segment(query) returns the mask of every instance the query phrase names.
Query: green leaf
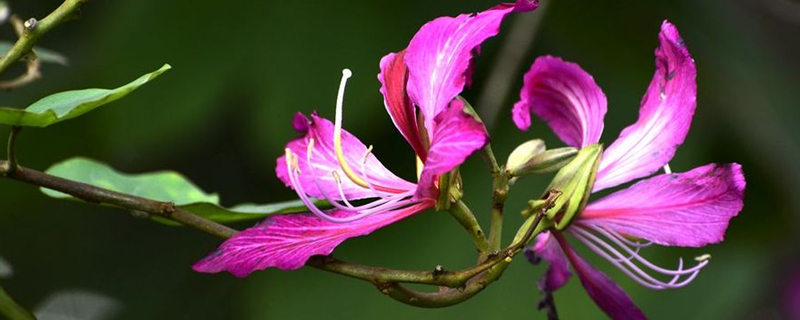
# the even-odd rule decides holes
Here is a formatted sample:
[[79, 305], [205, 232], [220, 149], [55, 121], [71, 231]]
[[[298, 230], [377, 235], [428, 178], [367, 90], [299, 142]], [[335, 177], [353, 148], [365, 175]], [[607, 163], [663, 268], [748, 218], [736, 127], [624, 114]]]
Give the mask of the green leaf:
[[20, 126], [45, 127], [59, 122], [77, 117], [89, 112], [103, 105], [107, 104], [123, 97], [171, 68], [167, 63], [159, 69], [153, 72], [146, 74], [127, 84], [114, 89], [88, 89], [67, 91], [54, 94], [41, 99], [23, 110], [10, 107], [0, 107], [0, 124]]
[[[301, 201], [297, 200], [262, 205], [252, 204], [241, 204], [228, 209], [219, 205], [219, 195], [206, 193], [186, 178], [177, 172], [167, 171], [132, 175], [120, 173], [105, 164], [85, 158], [77, 157], [56, 164], [49, 168], [46, 173], [63, 178], [88, 184], [110, 190], [159, 201], [172, 202], [177, 206], [187, 211], [217, 222], [227, 223], [260, 219], [270, 215], [284, 213], [305, 212], [306, 208]], [[42, 192], [51, 197], [61, 199], [76, 199], [69, 195], [41, 187]], [[169, 224], [176, 225], [176, 223], [159, 217], [153, 217], [157, 221]]]
[[[64, 65], [68, 65], [68, 59], [63, 55], [57, 52], [50, 50], [38, 47], [33, 49], [39, 61], [46, 63], [52, 63]], [[6, 41], [0, 41], [0, 56], [4, 55], [10, 50], [14, 43]]]

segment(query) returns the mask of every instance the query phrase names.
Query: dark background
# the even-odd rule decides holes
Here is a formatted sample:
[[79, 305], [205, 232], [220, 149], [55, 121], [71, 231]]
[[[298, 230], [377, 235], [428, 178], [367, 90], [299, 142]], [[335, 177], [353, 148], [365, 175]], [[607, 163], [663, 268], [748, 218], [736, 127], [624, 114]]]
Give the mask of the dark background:
[[[422, 24], [436, 17], [483, 10], [496, 4], [491, 1], [189, 1], [131, 0], [127, 1], [89, 1], [80, 20], [67, 23], [45, 37], [39, 45], [65, 53], [70, 59], [69, 67], [45, 65], [43, 80], [17, 91], [0, 93], [0, 105], [23, 107], [44, 95], [69, 89], [117, 86], [169, 62], [174, 69], [124, 99], [83, 117], [44, 129], [25, 129], [18, 144], [21, 163], [41, 170], [58, 161], [80, 154], [106, 162], [127, 173], [171, 169], [182, 172], [207, 191], [221, 193], [224, 204], [286, 200], [293, 196], [274, 176], [274, 159], [280, 155], [284, 143], [294, 135], [290, 123], [293, 112], [316, 110], [331, 118], [341, 69], [348, 66], [354, 73], [346, 95], [345, 126], [371, 145], [386, 166], [406, 178], [413, 179], [412, 153], [385, 114], [376, 79], [380, 57], [403, 48]], [[678, 258], [710, 253], [714, 260], [688, 288], [657, 292], [638, 286], [596, 255], [583, 255], [617, 281], [652, 319], [785, 319], [789, 281], [800, 276], [798, 244], [800, 201], [796, 186], [800, 178], [799, 115], [800, 3], [787, 0], [683, 1], [634, 1], [550, 0], [542, 10], [527, 14], [541, 17], [532, 46], [511, 46], [524, 53], [522, 63], [501, 78], [512, 79], [492, 131], [495, 151], [502, 160], [514, 146], [533, 137], [545, 137], [551, 147], [561, 145], [540, 121], [531, 132], [519, 133], [510, 120], [510, 107], [516, 100], [522, 76], [537, 55], [553, 54], [578, 63], [595, 77], [610, 101], [603, 143], [611, 143], [621, 129], [636, 120], [640, 100], [653, 73], [658, 29], [664, 18], [676, 23], [698, 65], [698, 108], [690, 134], [671, 164], [676, 172], [713, 162], [742, 162], [748, 182], [745, 209], [731, 223], [725, 243], [700, 249], [648, 248], [644, 254], [665, 266], [675, 266]], [[66, 289], [90, 290], [120, 301], [116, 319], [338, 319], [474, 319], [545, 318], [536, 309], [536, 282], [544, 269], [517, 260], [497, 283], [467, 302], [446, 309], [428, 310], [402, 305], [383, 296], [369, 284], [311, 269], [288, 272], [268, 270], [240, 280], [226, 274], [198, 275], [189, 266], [220, 243], [215, 238], [190, 229], [169, 227], [133, 218], [124, 211], [50, 199], [31, 186], [0, 180], [0, 254], [14, 266], [15, 275], [2, 283], [24, 305], [34, 307], [54, 292]], [[336, 256], [351, 261], [402, 268], [464, 268], [475, 258], [468, 238], [447, 214], [428, 212], [340, 246]], [[524, 15], [513, 15], [498, 36], [484, 43], [472, 86], [463, 96], [476, 104], [510, 30]], [[604, 319], [575, 278], [555, 296], [563, 319]], [[463, 166], [467, 201], [483, 221], [487, 220], [489, 177], [476, 157]], [[539, 195], [550, 177], [537, 177], [517, 184], [510, 197], [506, 233], [514, 234], [524, 200]], [[23, 17], [41, 18], [61, 3], [55, 0], [11, 0], [12, 10]], [[6, 23], [2, 37], [13, 37]], [[484, 116], [492, 111], [475, 105]]]

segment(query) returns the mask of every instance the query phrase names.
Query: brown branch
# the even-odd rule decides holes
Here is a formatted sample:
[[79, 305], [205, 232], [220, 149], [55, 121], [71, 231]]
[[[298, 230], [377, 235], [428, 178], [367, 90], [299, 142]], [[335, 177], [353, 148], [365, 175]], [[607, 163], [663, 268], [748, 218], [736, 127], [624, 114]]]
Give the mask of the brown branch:
[[236, 234], [236, 230], [185, 211], [177, 207], [172, 202], [163, 202], [117, 192], [101, 188], [80, 182], [65, 179], [17, 165], [15, 170], [11, 169], [11, 163], [3, 160], [0, 164], [0, 176], [46, 188], [65, 193], [77, 198], [91, 203], [112, 205], [132, 210], [141, 211], [166, 218], [222, 238], [228, 238]]

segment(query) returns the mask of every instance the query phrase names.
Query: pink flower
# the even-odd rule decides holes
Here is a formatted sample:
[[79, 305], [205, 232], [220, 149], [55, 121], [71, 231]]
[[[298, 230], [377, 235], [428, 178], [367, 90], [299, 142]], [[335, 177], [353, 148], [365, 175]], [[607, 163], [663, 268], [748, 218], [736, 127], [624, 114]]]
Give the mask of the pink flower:
[[[569, 234], [617, 267], [637, 282], [651, 289], [677, 288], [688, 284], [709, 261], [707, 256], [698, 258], [699, 264], [685, 269], [682, 259], [675, 270], [658, 267], [640, 255], [640, 250], [652, 244], [671, 246], [698, 247], [722, 241], [729, 222], [742, 209], [745, 183], [740, 164], [708, 164], [684, 173], [666, 173], [642, 180], [627, 188], [590, 203], [571, 224], [561, 232], [552, 231], [540, 234], [527, 253], [536, 260], [541, 256], [551, 264], [539, 285], [541, 290], [552, 291], [562, 287], [571, 276], [569, 265], [573, 266], [589, 296], [613, 319], [644, 319], [644, 315], [618, 285], [580, 258], [567, 241], [563, 233]], [[668, 164], [688, 132], [696, 105], [696, 71], [694, 62], [674, 26], [665, 20], [659, 35], [660, 45], [656, 50], [656, 72], [642, 101], [638, 121], [622, 131], [618, 139], [607, 148], [601, 157], [593, 191], [598, 191], [651, 175]], [[525, 130], [530, 126], [530, 112], [543, 119], [566, 144], [579, 148], [598, 143], [603, 129], [603, 118], [606, 112], [606, 98], [591, 76], [575, 64], [551, 56], [537, 59], [525, 77], [520, 101], [513, 108], [513, 118], [519, 128]]]
[[[441, 17], [427, 23], [417, 32], [405, 50], [385, 56], [380, 63], [381, 72], [378, 76], [386, 108], [394, 124], [416, 153], [419, 165], [418, 184], [400, 178], [385, 168], [359, 139], [342, 129], [342, 103], [345, 83], [351, 72], [345, 69], [340, 87], [334, 124], [315, 114], [308, 118], [299, 113], [294, 120], [294, 128], [303, 135], [286, 145], [286, 155], [278, 159], [276, 170], [278, 177], [296, 192], [312, 213], [273, 216], [254, 227], [241, 232], [224, 243], [213, 253], [194, 265], [195, 270], [201, 272], [218, 272], [226, 270], [237, 276], [245, 276], [256, 270], [274, 267], [281, 269], [301, 268], [312, 255], [329, 255], [344, 240], [366, 234], [434, 206], [438, 194], [437, 183], [438, 177], [456, 168], [470, 155], [485, 145], [488, 137], [482, 124], [463, 111], [464, 103], [456, 98], [470, 80], [473, 53], [484, 40], [497, 34], [501, 22], [510, 12], [534, 10], [538, 4], [534, 1], [520, 0], [513, 4], [502, 4], [477, 14], [463, 14], [456, 17]], [[326, 211], [316, 207], [311, 198], [328, 199], [335, 208]], [[366, 204], [352, 205], [351, 200], [370, 199]]]

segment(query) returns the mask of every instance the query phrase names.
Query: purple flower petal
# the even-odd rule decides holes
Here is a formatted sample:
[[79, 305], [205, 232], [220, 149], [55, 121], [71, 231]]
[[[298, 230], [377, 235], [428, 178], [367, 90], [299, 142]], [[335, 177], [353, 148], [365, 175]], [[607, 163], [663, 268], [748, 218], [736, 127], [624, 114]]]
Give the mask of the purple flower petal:
[[572, 275], [569, 269], [570, 265], [568, 260], [556, 239], [552, 236], [550, 232], [544, 232], [537, 235], [535, 245], [525, 251], [532, 251], [536, 256], [544, 259], [549, 263], [549, 267], [545, 274], [540, 280], [538, 285], [540, 290], [552, 292], [564, 286]]
[[[301, 114], [297, 114], [293, 123], [296, 128], [305, 128], [300, 124], [305, 121], [307, 130], [303, 132], [304, 136], [291, 141], [285, 146], [298, 156], [298, 164], [302, 173], [298, 178], [304, 189], [310, 196], [322, 199], [341, 200], [337, 184], [332, 172], [336, 171], [340, 177], [343, 193], [348, 200], [361, 199], [376, 196], [370, 189], [359, 186], [345, 176], [336, 157], [333, 145], [333, 138], [334, 124], [328, 120], [312, 114], [310, 121]], [[374, 155], [368, 154], [364, 167], [367, 171], [369, 180], [376, 188], [384, 191], [401, 192], [415, 189], [416, 185], [399, 178], [383, 166]], [[365, 177], [361, 164], [367, 151], [363, 143], [350, 133], [342, 130], [342, 146], [345, 157], [352, 169], [361, 177]], [[285, 156], [277, 159], [276, 174], [287, 186], [291, 187], [291, 183], [288, 175]], [[308, 143], [309, 139], [314, 139], [314, 150], [312, 157], [313, 169], [308, 165], [307, 158]], [[317, 182], [325, 191], [324, 195], [317, 186]]]
[[427, 23], [414, 35], [406, 51], [405, 62], [410, 72], [407, 90], [412, 100], [420, 109], [424, 116], [425, 126], [431, 133], [435, 116], [447, 108], [448, 104], [461, 92], [467, 82], [466, 75], [469, 68], [473, 50], [488, 38], [497, 34], [501, 23], [507, 14], [516, 11], [533, 11], [538, 5], [537, 1], [518, 0], [515, 4], [502, 4], [488, 10], [475, 14], [462, 14], [456, 17], [441, 17]]
[[648, 240], [663, 245], [699, 247], [708, 244], [722, 241], [730, 219], [737, 215], [743, 206], [745, 181], [740, 164], [710, 164], [685, 173], [660, 175], [639, 182], [626, 189], [614, 193], [587, 206], [577, 222], [581, 224], [597, 226], [623, 234]]
[[594, 268], [577, 255], [561, 235], [554, 234], [569, 259], [579, 277], [584, 288], [590, 297], [610, 318], [618, 320], [627, 320], [646, 319], [646, 317], [619, 285], [614, 282], [607, 276]]
[[405, 50], [398, 53], [391, 53], [385, 56], [381, 59], [380, 66], [381, 71], [378, 77], [381, 84], [381, 92], [384, 98], [385, 106], [394, 124], [422, 160], [426, 160], [427, 152], [420, 137], [415, 110], [406, 91], [406, 85], [408, 78], [408, 72], [404, 62]]
[[531, 125], [530, 111], [546, 122], [562, 141], [571, 146], [581, 148], [598, 142], [603, 130], [603, 119], [607, 109], [607, 101], [605, 95], [595, 82], [592, 76], [580, 68], [577, 64], [564, 61], [556, 57], [547, 56], [538, 58], [524, 77], [524, 83], [520, 95], [520, 101], [515, 104], [512, 111], [513, 119], [518, 128], [526, 131]]
[[682, 144], [690, 127], [696, 104], [696, 70], [695, 65], [675, 26], [665, 20], [659, 35], [660, 45], [656, 50], [656, 72], [641, 103], [638, 121], [622, 131], [618, 139], [607, 148], [600, 162], [594, 189], [596, 191], [611, 187], [652, 174], [671, 160], [678, 146]]
[[420, 176], [418, 187], [415, 198], [435, 198], [437, 194], [434, 184], [437, 177], [450, 171], [464, 162], [468, 156], [488, 143], [488, 136], [482, 123], [463, 111], [464, 103], [457, 99], [452, 101], [448, 109], [438, 115], [435, 119], [435, 124], [430, 148]]
[[[291, 270], [301, 268], [312, 255], [329, 255], [340, 243], [349, 238], [366, 235], [373, 231], [431, 207], [431, 202], [423, 202], [403, 209], [379, 213], [350, 223], [333, 223], [309, 214], [292, 214], [273, 216], [252, 228], [246, 229], [226, 241], [215, 251], [194, 265], [193, 269], [198, 272], [211, 273], [226, 271], [238, 277], [244, 277], [255, 271], [273, 267], [284, 270]], [[337, 211], [330, 214], [339, 217], [345, 217], [353, 213]]]

